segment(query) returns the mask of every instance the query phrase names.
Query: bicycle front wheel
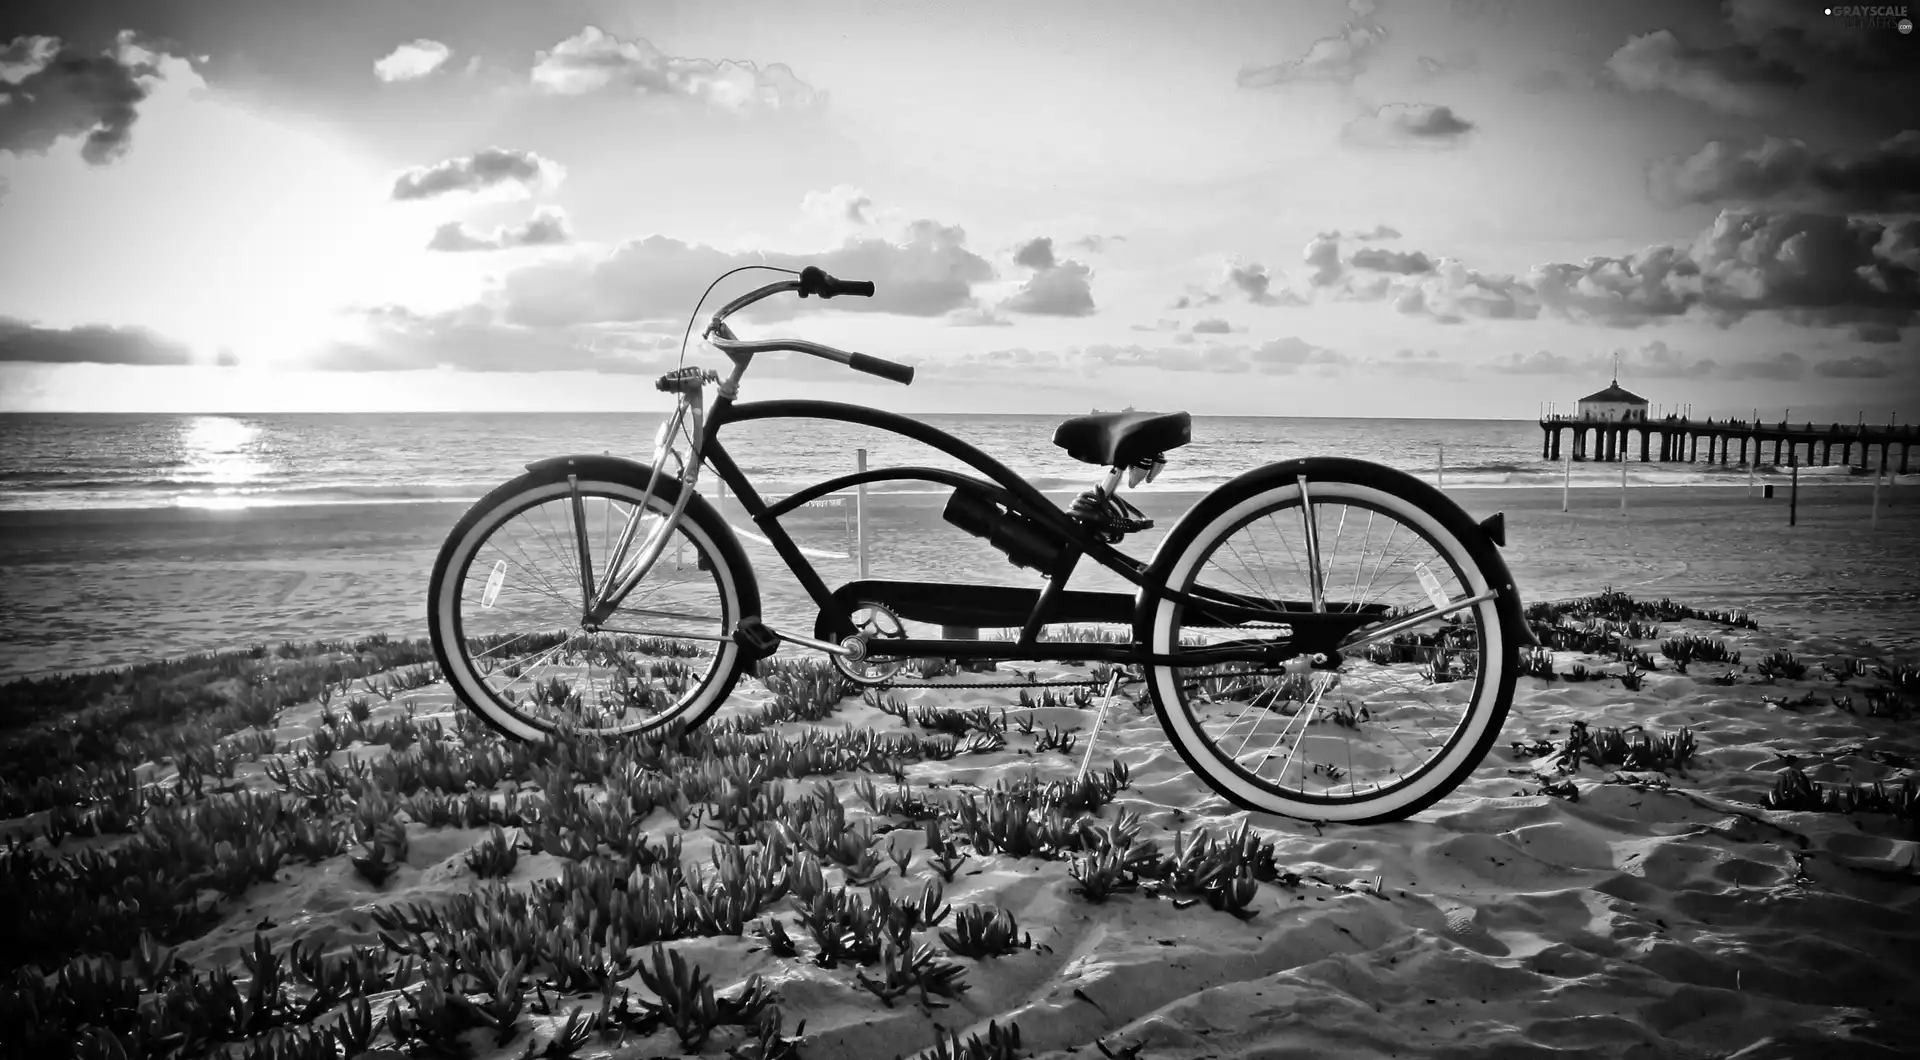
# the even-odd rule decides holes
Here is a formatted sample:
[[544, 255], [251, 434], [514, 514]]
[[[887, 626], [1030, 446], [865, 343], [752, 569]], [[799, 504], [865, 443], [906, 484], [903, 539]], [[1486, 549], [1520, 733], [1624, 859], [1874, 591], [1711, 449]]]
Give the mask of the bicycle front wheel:
[[[758, 610], [758, 593], [739, 548], [716, 514], [695, 498], [672, 530], [663, 527], [679, 494], [679, 483], [662, 475], [649, 496], [649, 470], [623, 461], [582, 458], [545, 464], [495, 490], [469, 510], [438, 554], [429, 590], [431, 639], [441, 666], [457, 696], [495, 729], [518, 739], [541, 739], [564, 726], [607, 735], [633, 735], [678, 722], [697, 727], [725, 701], [745, 666], [743, 653], [729, 635], [748, 608]], [[585, 620], [592, 591], [630, 571], [661, 533], [670, 533], [645, 575], [612, 614], [591, 625]]]
[[[1470, 775], [1496, 739], [1510, 707], [1517, 671], [1517, 645], [1502, 627], [1488, 575], [1465, 539], [1473, 523], [1447, 499], [1419, 480], [1389, 468], [1349, 460], [1307, 460], [1271, 466], [1245, 475], [1211, 494], [1172, 531], [1151, 565], [1171, 589], [1284, 611], [1356, 615], [1336, 668], [1284, 673], [1243, 663], [1149, 667], [1148, 685], [1160, 718], [1178, 752], [1221, 796], [1246, 809], [1317, 821], [1369, 823], [1401, 819], [1434, 803]], [[1285, 620], [1248, 622], [1244, 610], [1224, 619], [1205, 613], [1205, 604], [1182, 605], [1163, 600], [1152, 606], [1139, 633], [1155, 653], [1176, 656], [1200, 645], [1287, 640]]]

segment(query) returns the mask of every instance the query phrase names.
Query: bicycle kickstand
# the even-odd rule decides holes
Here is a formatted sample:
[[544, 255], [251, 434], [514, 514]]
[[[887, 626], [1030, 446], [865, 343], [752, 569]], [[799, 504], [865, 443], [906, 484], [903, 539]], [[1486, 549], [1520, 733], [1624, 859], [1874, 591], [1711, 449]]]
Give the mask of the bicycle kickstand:
[[1090, 767], [1098, 735], [1115, 693], [1120, 675], [1120, 669], [1115, 667], [1097, 713], [1092, 730], [1089, 735], [1087, 747], [1075, 776], [1075, 786], [1083, 780]]

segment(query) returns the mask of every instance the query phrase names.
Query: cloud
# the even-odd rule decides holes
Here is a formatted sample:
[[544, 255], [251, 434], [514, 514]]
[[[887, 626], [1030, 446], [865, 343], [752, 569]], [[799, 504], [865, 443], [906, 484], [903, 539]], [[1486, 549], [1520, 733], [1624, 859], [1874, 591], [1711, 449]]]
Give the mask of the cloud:
[[518, 248], [562, 245], [571, 241], [572, 234], [564, 211], [556, 207], [543, 207], [536, 210], [531, 218], [517, 226], [504, 226], [487, 235], [473, 233], [461, 222], [448, 222], [437, 229], [428, 245], [428, 250], [454, 252], [500, 250]]
[[1659, 30], [1631, 38], [1607, 60], [1604, 69], [1623, 87], [1632, 92], [1666, 92], [1730, 115], [1753, 116], [1770, 109], [1778, 91], [1800, 87], [1806, 79], [1789, 64], [1762, 56], [1743, 43], [1709, 49], [1684, 46], [1670, 30]]
[[1434, 263], [1425, 254], [1418, 251], [1400, 252], [1377, 248], [1363, 248], [1353, 253], [1350, 260], [1353, 267], [1403, 274], [1427, 273], [1434, 271]]
[[1343, 266], [1339, 257], [1339, 232], [1323, 232], [1309, 242], [1303, 251], [1303, 260], [1313, 271], [1309, 280], [1314, 286], [1325, 287], [1334, 284], [1342, 274]]
[[1365, 0], [1348, 4], [1356, 17], [1344, 23], [1338, 33], [1315, 41], [1300, 58], [1265, 66], [1249, 66], [1238, 71], [1237, 82], [1242, 88], [1261, 88], [1301, 82], [1319, 82], [1349, 85], [1365, 71], [1374, 51], [1387, 36], [1385, 28], [1371, 21], [1373, 5]]
[[1403, 233], [1383, 223], [1370, 230], [1348, 233], [1346, 237], [1360, 242], [1400, 239]]
[[1744, 148], [1725, 141], [1711, 141], [1691, 155], [1670, 157], [1649, 166], [1649, 187], [1655, 199], [1669, 205], [1779, 202], [1816, 205], [1841, 212], [1920, 210], [1920, 130], [1906, 130], [1864, 151], [1816, 151], [1803, 141], [1769, 136]]
[[1343, 129], [1343, 138], [1351, 145], [1375, 147], [1450, 147], [1460, 145], [1476, 125], [1460, 117], [1449, 106], [1423, 103], [1394, 103], [1382, 106], [1373, 112], [1350, 121]]
[[1815, 374], [1830, 378], [1863, 378], [1870, 379], [1887, 378], [1893, 374], [1892, 365], [1884, 359], [1876, 357], [1853, 356], [1819, 362], [1815, 367]]
[[694, 99], [718, 109], [739, 112], [762, 110], [806, 110], [825, 105], [826, 95], [803, 82], [784, 64], [771, 64], [763, 69], [750, 62], [675, 57], [666, 55], [645, 39], [622, 40], [590, 25], [573, 36], [538, 54], [530, 74], [533, 85], [553, 94], [574, 96], [606, 91], [628, 91], [641, 95]]
[[1416, 81], [1433, 81], [1453, 74], [1474, 72], [1479, 67], [1479, 58], [1475, 51], [1468, 49], [1451, 53], [1447, 56], [1438, 58], [1426, 55], [1419, 56], [1416, 60]]
[[0, 362], [21, 362], [63, 364], [86, 363], [129, 365], [185, 365], [194, 363], [191, 352], [183, 345], [172, 342], [145, 329], [92, 325], [64, 329], [40, 327], [14, 318], [0, 316]]
[[1852, 325], [1849, 334], [1856, 341], [1872, 344], [1891, 344], [1901, 341], [1901, 329], [1898, 325], [1874, 322], [1857, 322]]
[[363, 312], [364, 337], [356, 341], [335, 343], [308, 359], [306, 367], [337, 371], [403, 371], [440, 368], [478, 372], [592, 371], [601, 373], [654, 375], [678, 364], [680, 337], [626, 329], [522, 326], [501, 322], [488, 308], [475, 306], [443, 313], [424, 314], [388, 305]]
[[1191, 331], [1196, 334], [1226, 334], [1231, 332], [1232, 328], [1228, 321], [1218, 318], [1207, 318], [1196, 322], [1192, 326]]
[[[1691, 379], [1713, 376], [1719, 369], [1719, 363], [1712, 359], [1691, 360], [1661, 340], [1655, 340], [1634, 349], [1614, 350], [1622, 374], [1631, 378]], [[1586, 366], [1590, 373], [1609, 367], [1611, 362], [1605, 357], [1590, 358]]]
[[1793, 0], [1726, 0], [1727, 24], [1734, 39], [1757, 55], [1798, 72], [1806, 83], [1795, 95], [1846, 113], [1850, 120], [1878, 129], [1884, 136], [1911, 125], [1912, 100], [1920, 95], [1920, 65], [1913, 61], [1913, 36], [1893, 32], [1891, 28], [1867, 29], [1848, 19], [1824, 16], [1822, 6]]
[[1246, 296], [1252, 304], [1267, 306], [1298, 306], [1306, 304], [1306, 299], [1284, 286], [1275, 291], [1272, 287], [1275, 276], [1268, 273], [1263, 265], [1256, 263], [1236, 264], [1227, 265], [1226, 276], [1227, 282]]
[[1733, 379], [1764, 379], [1782, 381], [1798, 380], [1804, 376], [1806, 369], [1806, 361], [1798, 355], [1790, 352], [1783, 352], [1767, 357], [1737, 362], [1727, 367], [1726, 375]]
[[1053, 240], [1049, 237], [1037, 237], [1019, 246], [1014, 253], [1014, 264], [1039, 270], [1051, 269], [1057, 264], [1053, 250]]
[[159, 57], [136, 44], [132, 32], [124, 32], [111, 50], [89, 55], [48, 36], [18, 37], [0, 50], [0, 150], [42, 152], [64, 136], [85, 135], [80, 155], [88, 164], [103, 167], [129, 151], [139, 105], [147, 96]]
[[550, 188], [563, 179], [565, 168], [530, 151], [490, 147], [466, 156], [447, 159], [436, 164], [409, 169], [396, 179], [390, 196], [397, 201], [416, 201], [454, 193], [477, 193], [497, 189], [515, 189], [524, 194], [541, 187]]
[[390, 54], [375, 62], [373, 69], [379, 80], [389, 83], [422, 79], [439, 69], [452, 56], [452, 49], [445, 44], [434, 40], [421, 38], [399, 45]]
[[1132, 367], [1184, 372], [1202, 372], [1218, 374], [1294, 374], [1304, 367], [1317, 366], [1330, 371], [1350, 362], [1345, 356], [1293, 336], [1268, 341], [1252, 347], [1236, 345], [1183, 346], [1095, 345], [1076, 351], [1077, 359], [1087, 365], [1098, 367]]
[[1590, 258], [1583, 264], [1538, 265], [1529, 273], [1529, 285], [1547, 308], [1566, 318], [1614, 326], [1632, 326], [1701, 309], [1725, 324], [1762, 311], [1793, 312], [1801, 322], [1830, 325], [1865, 320], [1887, 325], [1906, 325], [1920, 312], [1920, 220], [1881, 221], [1793, 211], [1724, 210], [1691, 245], [1657, 245], [1627, 256]]
[[[965, 230], [924, 219], [910, 223], [898, 237], [862, 236], [848, 239], [836, 248], [818, 253], [731, 252], [657, 235], [627, 242], [604, 256], [535, 263], [507, 273], [496, 296], [509, 323], [552, 325], [684, 318], [711, 280], [732, 268], [756, 264], [795, 269], [814, 264], [839, 277], [875, 281], [877, 294], [871, 298], [839, 298], [829, 304], [834, 312], [875, 312], [934, 318], [975, 305], [972, 285], [994, 278], [991, 264], [965, 247]], [[771, 299], [748, 311], [765, 316], [806, 311], [816, 304], [795, 299]]]
[[1126, 237], [1122, 235], [1089, 235], [1075, 241], [1074, 246], [1081, 249], [1096, 253], [1104, 252], [1111, 243], [1125, 241]]
[[802, 198], [802, 212], [808, 216], [832, 224], [865, 227], [875, 223], [874, 204], [870, 196], [857, 187], [841, 184], [824, 191], [809, 191]]
[[1515, 78], [1513, 84], [1515, 89], [1525, 94], [1534, 95], [1553, 93], [1567, 90], [1573, 87], [1574, 80], [1568, 73], [1559, 69], [1548, 68], [1528, 72]]
[[1016, 293], [1000, 305], [1007, 311], [1035, 315], [1066, 316], [1087, 316], [1096, 311], [1089, 284], [1091, 272], [1087, 266], [1075, 261], [1066, 261], [1057, 265], [1037, 271]]
[[1574, 362], [1565, 357], [1546, 350], [1539, 350], [1525, 355], [1516, 353], [1504, 360], [1498, 360], [1489, 364], [1489, 369], [1497, 373], [1532, 375], [1571, 375], [1576, 369]]
[[953, 310], [946, 314], [945, 319], [950, 326], [962, 327], [1011, 326], [1012, 322], [990, 305], [977, 301], [966, 306]]

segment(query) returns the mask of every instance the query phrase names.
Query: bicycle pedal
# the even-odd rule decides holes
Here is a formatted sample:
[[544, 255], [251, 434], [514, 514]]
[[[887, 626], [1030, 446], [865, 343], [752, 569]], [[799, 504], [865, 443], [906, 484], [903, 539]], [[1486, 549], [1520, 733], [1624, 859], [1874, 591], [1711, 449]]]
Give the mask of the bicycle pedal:
[[773, 655], [782, 641], [779, 635], [757, 617], [747, 617], [738, 622], [732, 638], [743, 650], [750, 663]]

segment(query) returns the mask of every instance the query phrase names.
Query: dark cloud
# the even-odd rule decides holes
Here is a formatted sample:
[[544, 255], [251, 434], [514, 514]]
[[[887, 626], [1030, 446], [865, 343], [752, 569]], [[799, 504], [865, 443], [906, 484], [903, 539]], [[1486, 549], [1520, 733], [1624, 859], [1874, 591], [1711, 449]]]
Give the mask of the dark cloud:
[[1816, 151], [1800, 140], [1767, 136], [1755, 144], [1743, 147], [1723, 141], [1711, 141], [1690, 156], [1675, 156], [1653, 164], [1649, 170], [1649, 185], [1655, 199], [1667, 204], [1791, 203], [1816, 205], [1842, 212], [1920, 210], [1920, 130], [1906, 130], [1864, 151]]
[[133, 127], [148, 91], [139, 79], [155, 74], [152, 54], [134, 44], [131, 34], [122, 34], [114, 51], [88, 55], [52, 37], [18, 37], [0, 50], [0, 150], [40, 152], [64, 136], [85, 135], [80, 155], [89, 165], [104, 166], [124, 155], [130, 147]]
[[428, 250], [453, 252], [502, 250], [516, 248], [561, 245], [571, 241], [572, 235], [564, 212], [557, 208], [547, 207], [536, 211], [530, 219], [520, 224], [498, 228], [492, 234], [476, 234], [460, 222], [449, 222], [440, 226], [428, 244]]
[[1057, 263], [1053, 249], [1053, 240], [1049, 237], [1037, 237], [1021, 245], [1016, 249], [1013, 261], [1018, 265], [1029, 268], [1041, 270], [1053, 268]]
[[1087, 266], [1075, 261], [1066, 261], [1057, 265], [1039, 270], [1025, 282], [1017, 292], [1000, 305], [1006, 311], [1034, 315], [1065, 316], [1088, 316], [1096, 310], [1089, 283], [1091, 272]]
[[1405, 253], [1377, 248], [1363, 248], [1353, 253], [1350, 260], [1353, 267], [1402, 274], [1428, 273], [1434, 270], [1434, 263], [1423, 253], [1415, 251]]
[[1806, 78], [1789, 63], [1759, 55], [1752, 47], [1738, 43], [1718, 48], [1688, 47], [1669, 30], [1660, 30], [1631, 38], [1606, 61], [1605, 70], [1619, 85], [1633, 92], [1666, 92], [1728, 114], [1752, 116], [1770, 109], [1783, 91], [1801, 87]]
[[1807, 367], [1804, 358], [1790, 352], [1783, 352], [1767, 357], [1736, 362], [1727, 366], [1726, 375], [1733, 379], [1764, 379], [1780, 381], [1793, 381], [1803, 377]]
[[1920, 220], [1879, 221], [1817, 213], [1726, 210], [1696, 239], [1685, 245], [1658, 245], [1624, 257], [1592, 257], [1582, 264], [1548, 264], [1535, 267], [1528, 276], [1531, 288], [1545, 306], [1561, 316], [1612, 326], [1632, 326], [1701, 309], [1725, 324], [1762, 311], [1792, 312], [1800, 322], [1831, 325], [1865, 320], [1887, 325], [1907, 325], [1920, 310]]
[[40, 327], [11, 317], [0, 317], [0, 361], [63, 364], [86, 363], [130, 365], [184, 365], [193, 363], [193, 357], [185, 346], [172, 342], [144, 329], [92, 325], [62, 329]]
[[1893, 367], [1887, 360], [1877, 357], [1854, 356], [1819, 362], [1815, 367], [1815, 374], [1831, 378], [1866, 378], [1871, 379], [1886, 378], [1893, 375]]
[[[914, 221], [899, 241], [867, 236], [850, 239], [834, 250], [812, 254], [727, 252], [658, 235], [626, 243], [602, 259], [543, 262], [516, 270], [505, 277], [500, 297], [507, 322], [531, 326], [683, 318], [708, 284], [724, 272], [741, 265], [762, 264], [796, 270], [814, 263], [838, 277], [876, 282], [875, 298], [836, 298], [830, 305], [834, 312], [879, 312], [924, 317], [940, 316], [975, 305], [972, 285], [994, 278], [991, 264], [965, 247], [965, 231], [929, 220]], [[795, 299], [771, 299], [748, 311], [765, 317], [804, 311], [816, 304]]]
[[1866, 28], [1847, 18], [1825, 16], [1822, 5], [1792, 0], [1725, 0], [1728, 27], [1735, 40], [1764, 59], [1788, 66], [1803, 76], [1805, 83], [1795, 98], [1815, 102], [1852, 121], [1867, 120], [1884, 136], [1912, 126], [1913, 99], [1920, 97], [1920, 62], [1915, 61], [1912, 35], [1900, 35], [1889, 26]]
[[1226, 334], [1231, 332], [1232, 328], [1228, 321], [1218, 318], [1208, 318], [1195, 322], [1192, 326], [1191, 331], [1196, 334]]
[[1423, 103], [1394, 103], [1382, 106], [1375, 111], [1349, 122], [1343, 129], [1343, 138], [1352, 145], [1375, 147], [1416, 147], [1433, 148], [1458, 146], [1474, 128], [1475, 124], [1460, 117], [1449, 106]]
[[827, 96], [799, 79], [787, 65], [777, 63], [761, 68], [751, 62], [669, 57], [645, 39], [622, 40], [591, 26], [537, 55], [530, 76], [536, 87], [559, 95], [579, 95], [607, 91], [627, 91], [643, 95], [695, 99], [715, 108], [739, 112], [759, 110], [806, 110], [824, 105]]
[[1349, 5], [1356, 17], [1343, 24], [1338, 33], [1315, 41], [1299, 58], [1270, 65], [1245, 67], [1237, 74], [1237, 83], [1244, 88], [1260, 88], [1303, 82], [1350, 84], [1365, 71], [1374, 53], [1387, 34], [1384, 28], [1371, 21], [1372, 4], [1363, 0]]
[[1873, 322], [1862, 322], [1851, 325], [1850, 336], [1857, 341], [1872, 344], [1891, 344], [1901, 341], [1901, 328], [1895, 325]]
[[538, 186], [557, 182], [564, 171], [557, 165], [530, 151], [490, 147], [466, 156], [451, 158], [430, 166], [413, 167], [396, 179], [391, 195], [395, 201], [421, 200], [453, 193], [475, 193], [502, 186], [517, 185], [530, 190]]

